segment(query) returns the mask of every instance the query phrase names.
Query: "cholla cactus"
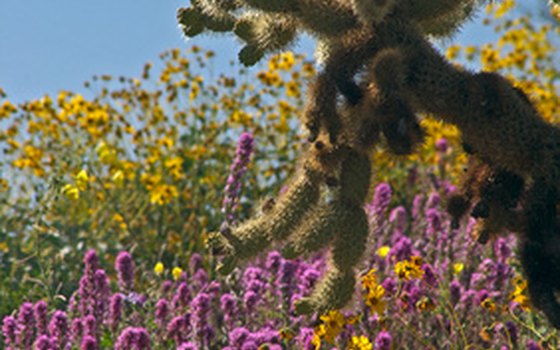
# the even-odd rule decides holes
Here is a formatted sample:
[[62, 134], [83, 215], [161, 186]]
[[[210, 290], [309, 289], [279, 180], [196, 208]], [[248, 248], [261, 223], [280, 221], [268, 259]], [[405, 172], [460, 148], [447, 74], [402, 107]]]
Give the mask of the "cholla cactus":
[[190, 8], [179, 10], [179, 22], [188, 37], [205, 31], [232, 31], [247, 44], [239, 53], [242, 63], [252, 65], [268, 53], [286, 48], [303, 31], [317, 38], [324, 68], [309, 87], [305, 109], [301, 118], [309, 133], [310, 145], [302, 157], [301, 165], [289, 189], [268, 212], [231, 230], [227, 235], [215, 234], [210, 242], [217, 252], [226, 254], [220, 271], [228, 274], [238, 261], [248, 259], [267, 248], [272, 241], [285, 241], [284, 255], [291, 257], [307, 254], [326, 246], [331, 248], [331, 265], [325, 277], [310, 296], [296, 304], [298, 313], [322, 312], [344, 306], [353, 294], [354, 267], [362, 255], [366, 240], [367, 222], [361, 205], [369, 188], [370, 164], [368, 149], [382, 141], [396, 154], [409, 154], [424, 136], [416, 117], [418, 113], [430, 113], [461, 129], [465, 149], [472, 157], [460, 194], [449, 201], [449, 210], [456, 224], [468, 213], [478, 218], [479, 242], [484, 243], [506, 228], [518, 232], [521, 251], [521, 261], [528, 279], [531, 297], [535, 305], [544, 311], [554, 326], [560, 328], [560, 305], [554, 295], [560, 291], [560, 222], [556, 207], [560, 199], [560, 129], [544, 121], [524, 93], [496, 73], [476, 73], [460, 69], [445, 60], [430, 44], [426, 37], [451, 35], [485, 0], [192, 0]]

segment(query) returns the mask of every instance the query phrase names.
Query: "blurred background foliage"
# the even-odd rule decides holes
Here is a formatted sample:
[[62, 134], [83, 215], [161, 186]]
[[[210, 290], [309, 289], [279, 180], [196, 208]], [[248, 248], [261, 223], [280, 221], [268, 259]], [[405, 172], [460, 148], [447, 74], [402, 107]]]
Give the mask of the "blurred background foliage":
[[[257, 151], [246, 175], [239, 217], [246, 218], [259, 208], [259, 199], [276, 194], [297, 165], [295, 159], [305, 143], [297, 118], [302, 109], [307, 82], [314, 76], [316, 68], [310, 58], [289, 52], [270, 57], [266, 63], [251, 71], [231, 63], [232, 75], [217, 74], [213, 62], [215, 53], [194, 46], [186, 50], [173, 49], [162, 54], [156, 66], [148, 62], [138, 78], [97, 76], [85, 84], [88, 94], [66, 91], [16, 105], [0, 89], [0, 146], [3, 151], [0, 172], [0, 316], [9, 313], [23, 301], [45, 297], [51, 302], [61, 302], [76, 286], [85, 250], [96, 249], [103, 260], [111, 264], [118, 251], [126, 249], [141, 259], [140, 268], [148, 271], [159, 260], [167, 266], [185, 266], [193, 252], [204, 252], [204, 240], [208, 232], [216, 230], [223, 219], [220, 209], [224, 187], [239, 135], [245, 131], [254, 133]], [[526, 91], [544, 118], [553, 122], [560, 116], [558, 54], [556, 48], [560, 25], [553, 13], [537, 19], [534, 14], [519, 14], [513, 0], [506, 0], [487, 7], [485, 24], [494, 28], [500, 37], [497, 42], [475, 46], [447, 45], [446, 56], [459, 64], [502, 73]], [[373, 156], [376, 162], [375, 175], [377, 181], [389, 181], [394, 190], [394, 204], [411, 205], [413, 192], [438, 188], [436, 177], [454, 183], [461, 174], [466, 158], [461, 149], [459, 131], [427, 116], [422, 122], [428, 134], [425, 144], [415, 155], [406, 158], [389, 155], [380, 147]], [[435, 145], [444, 138], [447, 144], [445, 152], [436, 152]], [[207, 266], [212, 265], [211, 257], [205, 256]]]

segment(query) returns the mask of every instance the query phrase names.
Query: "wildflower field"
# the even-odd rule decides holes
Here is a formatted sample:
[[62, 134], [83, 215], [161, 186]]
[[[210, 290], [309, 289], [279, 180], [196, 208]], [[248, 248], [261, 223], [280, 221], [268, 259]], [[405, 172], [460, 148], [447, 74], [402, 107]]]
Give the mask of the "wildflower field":
[[[216, 271], [223, 259], [206, 246], [214, 233], [266, 213], [290, 183], [290, 176], [298, 169], [297, 157], [308, 144], [299, 122], [308, 84], [320, 69], [312, 58], [289, 51], [267, 56], [261, 64], [249, 69], [232, 62], [233, 75], [215, 75], [215, 53], [197, 46], [163, 52], [157, 64], [147, 63], [138, 77], [94, 76], [81, 91], [66, 91], [18, 104], [9, 101], [9, 91], [0, 90], [0, 207], [0, 317], [2, 321], [0, 349], [22, 350], [87, 349], [275, 350], [301, 349], [378, 350], [419, 349], [560, 349], [558, 332], [531, 302], [513, 234], [505, 234], [484, 244], [477, 243], [475, 217], [455, 222], [446, 210], [449, 197], [456, 192], [467, 161], [459, 130], [427, 115], [419, 122], [426, 133], [425, 141], [409, 156], [395, 156], [379, 145], [373, 152], [372, 184], [365, 205], [369, 229], [365, 252], [355, 271], [357, 277], [351, 302], [342, 308], [302, 316], [295, 311], [296, 301], [311, 294], [318, 281], [327, 273], [329, 254], [325, 249], [290, 260], [280, 244], [243, 262], [225, 276]], [[498, 41], [477, 46], [439, 43], [446, 57], [456, 65], [500, 73], [527, 94], [540, 115], [552, 124], [560, 119], [560, 6], [542, 6], [546, 14], [520, 9], [513, 0], [505, 0], [486, 5], [484, 24], [495, 31]]]

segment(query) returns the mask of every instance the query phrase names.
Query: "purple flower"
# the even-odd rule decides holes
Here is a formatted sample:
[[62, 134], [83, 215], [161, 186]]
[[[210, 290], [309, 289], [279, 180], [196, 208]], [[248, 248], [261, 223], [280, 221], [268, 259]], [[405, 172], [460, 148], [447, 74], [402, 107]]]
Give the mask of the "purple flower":
[[281, 265], [283, 259], [282, 258], [281, 254], [277, 251], [272, 251], [268, 253], [265, 265], [266, 269], [272, 273], [272, 274], [276, 274], [278, 271]]
[[300, 277], [298, 282], [299, 292], [303, 295], [309, 294], [311, 290], [320, 276], [320, 272], [316, 269], [311, 267], [304, 270]]
[[426, 223], [427, 221], [426, 235], [429, 237], [439, 237], [440, 233], [442, 229], [442, 222], [441, 215], [438, 209], [434, 208], [430, 208], [426, 210]]
[[238, 144], [234, 161], [230, 169], [230, 173], [228, 177], [224, 191], [224, 198], [222, 208], [222, 212], [225, 216], [223, 227], [227, 227], [232, 224], [235, 225], [235, 212], [237, 208], [242, 185], [241, 181], [247, 169], [254, 146], [254, 139], [251, 133], [243, 133], [240, 137]]
[[438, 279], [436, 274], [433, 268], [430, 264], [425, 264], [421, 267], [424, 272], [424, 281], [425, 281], [432, 287], [436, 287], [438, 284]]
[[38, 335], [47, 334], [48, 312], [48, 307], [46, 302], [42, 300], [37, 302], [34, 306], [34, 312], [36, 321], [37, 333]]
[[381, 227], [385, 212], [390, 203], [392, 192], [391, 188], [388, 183], [381, 182], [375, 189], [374, 194], [372, 202], [366, 205], [366, 209], [370, 215], [370, 222], [375, 223], [377, 228]]
[[245, 307], [248, 313], [250, 314], [254, 311], [255, 307], [259, 300], [259, 298], [258, 294], [251, 290], [248, 290], [244, 295], [244, 299], [243, 297]]
[[233, 330], [229, 333], [229, 345], [234, 348], [236, 349], [240, 349], [247, 339], [249, 337], [250, 333], [246, 328], [242, 327], [238, 327]]
[[156, 305], [155, 316], [155, 322], [160, 328], [166, 326], [170, 311], [169, 308], [169, 304], [167, 300], [162, 298], [158, 301]]
[[210, 298], [208, 294], [200, 292], [191, 302], [190, 305], [192, 312], [192, 322], [193, 330], [199, 339], [203, 342], [208, 342], [212, 335], [209, 328], [208, 329], [207, 319], [210, 309]]
[[512, 344], [516, 344], [518, 339], [518, 331], [516, 325], [511, 321], [507, 321], [504, 326], [504, 327], [507, 332], [507, 336], [511, 342]]
[[303, 350], [315, 350], [315, 347], [313, 343], [313, 336], [314, 332], [312, 328], [301, 328], [299, 336], [298, 334], [297, 340], [299, 344]]
[[241, 350], [258, 350], [259, 348], [258, 344], [254, 341], [252, 340], [248, 340], [242, 345]]
[[173, 286], [173, 282], [169, 280], [164, 280], [161, 286], [161, 294], [164, 296], [168, 294], [171, 290]]
[[96, 337], [97, 333], [97, 322], [96, 318], [92, 315], [88, 315], [82, 320], [84, 337], [90, 335], [88, 336]]
[[123, 304], [124, 300], [124, 296], [120, 293], [116, 293], [110, 298], [109, 309], [109, 325], [114, 333], [118, 327], [122, 317]]
[[18, 315], [18, 328], [16, 331], [16, 339], [18, 344], [24, 349], [31, 349], [34, 337], [35, 321], [33, 308], [33, 304], [28, 302], [24, 302], [20, 307]]
[[450, 297], [452, 305], [455, 305], [460, 301], [462, 292], [462, 288], [460, 284], [457, 280], [453, 280], [450, 284]]
[[427, 201], [426, 204], [426, 210], [430, 209], [434, 209], [438, 207], [440, 205], [441, 199], [440, 195], [436, 192], [432, 192], [429, 196]]
[[182, 343], [178, 348], [178, 350], [198, 350], [198, 348], [195, 343], [189, 342], [185, 342], [187, 343]]
[[393, 223], [394, 225], [394, 229], [399, 231], [403, 233], [406, 228], [407, 224], [407, 214], [405, 208], [402, 206], [398, 206], [391, 211], [389, 217], [389, 222]]
[[82, 340], [80, 345], [80, 349], [83, 350], [98, 350], [98, 346], [97, 342], [95, 338], [89, 335], [85, 335]]
[[379, 332], [375, 339], [374, 344], [375, 342], [375, 349], [380, 350], [389, 350], [391, 349], [392, 339], [391, 335], [387, 332], [386, 331], [382, 331], [380, 332]]
[[423, 205], [424, 200], [424, 196], [421, 194], [419, 194], [415, 196], [413, 200], [412, 207], [411, 211], [412, 217], [417, 218], [420, 213], [421, 213], [421, 209]]
[[71, 329], [71, 342], [74, 343], [79, 343], [80, 339], [82, 339], [83, 333], [83, 326], [82, 319], [80, 318], [76, 318], [72, 320]]
[[52, 340], [47, 334], [43, 334], [41, 335], [40, 335], [35, 343], [35, 350], [51, 350], [55, 349], [56, 345]]
[[7, 316], [3, 318], [2, 333], [4, 335], [5, 343], [8, 348], [11, 347], [15, 347], [16, 345], [16, 337], [17, 323], [14, 317], [12, 316]]
[[198, 271], [198, 270], [203, 268], [203, 260], [202, 256], [198, 253], [194, 252], [191, 256], [189, 262], [189, 270], [192, 276], [193, 275]]
[[207, 272], [203, 269], [198, 269], [194, 274], [192, 278], [192, 280], [199, 290], [200, 290], [205, 287], [208, 283], [209, 278]]
[[94, 249], [91, 249], [86, 252], [84, 259], [85, 269], [85, 273], [90, 275], [94, 275], [95, 271], [99, 269], [99, 259]]
[[51, 336], [56, 339], [57, 344], [60, 348], [64, 348], [68, 341], [69, 336], [68, 321], [67, 315], [64, 311], [57, 310], [52, 314], [48, 329]]
[[188, 286], [185, 282], [181, 282], [178, 287], [177, 291], [172, 300], [172, 306], [174, 310], [175, 314], [177, 314], [181, 312], [182, 308], [186, 307], [189, 304], [190, 300], [190, 291]]
[[221, 296], [220, 301], [220, 306], [222, 311], [224, 315], [224, 320], [226, 324], [229, 328], [233, 327], [234, 322], [237, 311], [237, 303], [235, 298], [231, 293], [226, 293]]
[[94, 277], [95, 288], [94, 295], [94, 304], [95, 306], [94, 311], [94, 315], [99, 322], [102, 322], [105, 318], [109, 305], [110, 292], [109, 279], [106, 274], [104, 270], [99, 269], [95, 272]]
[[190, 316], [191, 315], [187, 314], [186, 315], [174, 317], [169, 323], [167, 327], [168, 337], [174, 339], [177, 344], [181, 344], [187, 340], [187, 335], [189, 330]]
[[128, 327], [123, 330], [119, 336], [115, 345], [115, 350], [147, 350], [151, 349], [150, 342], [151, 342], [150, 337], [146, 329], [138, 327]]
[[447, 151], [448, 147], [448, 140], [443, 137], [439, 139], [438, 139], [435, 144], [435, 148], [438, 152], [443, 153], [444, 153]]
[[133, 289], [134, 279], [134, 263], [130, 254], [125, 251], [121, 251], [118, 255], [116, 259], [115, 266], [117, 273], [118, 280], [121, 290], [128, 292]]

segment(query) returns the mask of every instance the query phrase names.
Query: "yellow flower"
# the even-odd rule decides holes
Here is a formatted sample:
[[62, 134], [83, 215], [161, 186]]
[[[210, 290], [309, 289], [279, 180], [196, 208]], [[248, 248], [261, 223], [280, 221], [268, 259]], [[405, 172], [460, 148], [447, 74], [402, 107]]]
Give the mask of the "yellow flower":
[[122, 186], [124, 182], [124, 174], [121, 170], [117, 170], [112, 176], [111, 179], [118, 187]]
[[323, 322], [320, 326], [318, 334], [322, 334], [321, 338], [324, 338], [328, 342], [332, 344], [334, 343], [335, 339], [342, 331], [345, 324], [345, 320], [343, 315], [337, 310], [333, 310], [327, 314], [320, 317], [321, 321]]
[[454, 274], [458, 275], [459, 274], [463, 271], [464, 267], [464, 264], [462, 263], [455, 263], [454, 265], [453, 263], [453, 268]]
[[178, 197], [178, 192], [175, 186], [163, 184], [164, 185], [159, 185], [150, 190], [150, 203], [153, 204], [163, 205], [170, 202], [174, 198]]
[[494, 301], [490, 298], [485, 298], [480, 304], [483, 308], [491, 312], [497, 311], [496, 310], [496, 306]]
[[89, 181], [89, 177], [86, 171], [82, 169], [75, 177], [76, 186], [77, 186], [80, 191], [84, 191], [87, 187]]
[[409, 280], [416, 278], [420, 278], [425, 274], [421, 267], [419, 263], [422, 260], [415, 259], [412, 257], [410, 262], [409, 260], [397, 262], [395, 266], [395, 272], [399, 279]]
[[174, 279], [174, 280], [178, 281], [181, 276], [182, 272], [182, 269], [179, 267], [174, 267], [172, 270], [172, 275]]
[[[157, 262], [154, 268], [154, 273], [159, 276], [160, 275], [164, 272], [164, 266], [162, 262]], [[180, 273], [179, 271], [179, 275], [180, 277]], [[174, 276], [175, 278], [175, 275]]]
[[68, 199], [74, 200], [78, 200], [79, 198], [80, 191], [79, 190], [76, 186], [71, 184], [68, 184], [64, 186], [61, 191]]
[[348, 350], [370, 350], [374, 349], [372, 344], [368, 338], [362, 335], [360, 336], [352, 336], [352, 337], [349, 344]]
[[383, 298], [385, 291], [384, 287], [378, 284], [375, 288], [369, 289], [369, 291], [365, 297], [366, 301], [366, 305], [370, 308], [371, 313], [377, 313], [378, 315], [382, 315], [386, 308], [387, 302]]
[[377, 255], [382, 258], [385, 258], [387, 256], [391, 249], [391, 247], [387, 246], [381, 246], [377, 251]]
[[373, 268], [369, 270], [367, 274], [362, 277], [362, 288], [370, 290], [374, 289], [377, 284], [376, 268]]

